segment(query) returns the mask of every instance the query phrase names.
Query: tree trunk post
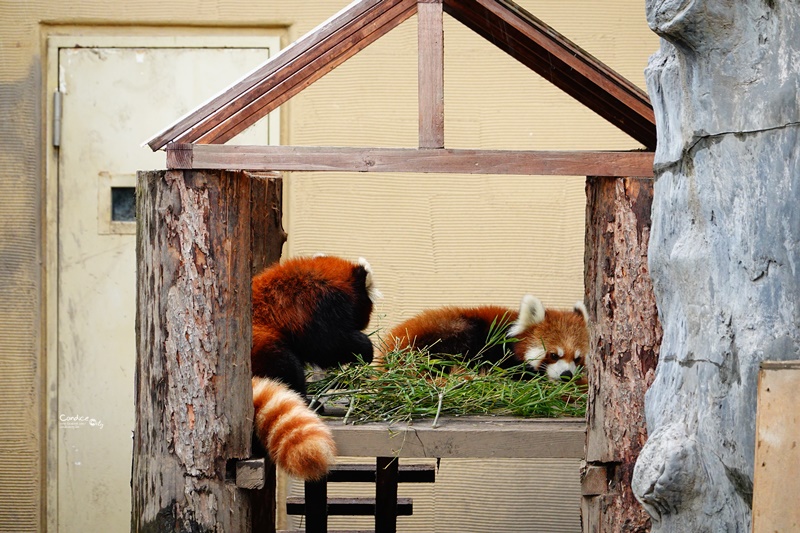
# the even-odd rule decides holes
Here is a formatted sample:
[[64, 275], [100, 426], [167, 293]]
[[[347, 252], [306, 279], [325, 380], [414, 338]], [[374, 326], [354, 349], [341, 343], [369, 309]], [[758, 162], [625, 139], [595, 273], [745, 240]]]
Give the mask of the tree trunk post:
[[[267, 267], [280, 260], [283, 246], [287, 236], [282, 225], [282, 179], [279, 173], [260, 173], [256, 174], [248, 174], [251, 178], [251, 273], [254, 275]], [[252, 530], [259, 533], [274, 533], [276, 529], [277, 504], [276, 499], [276, 485], [277, 477], [276, 468], [269, 458], [265, 456], [266, 476], [264, 488], [251, 491], [252, 523]]]
[[282, 248], [287, 239], [287, 235], [282, 226], [282, 197], [283, 185], [281, 173], [277, 172], [247, 173], [252, 178], [251, 185], [251, 273], [255, 275], [265, 268], [280, 260], [282, 253]]
[[650, 232], [650, 210], [652, 199], [652, 179], [596, 177], [587, 179], [587, 219], [585, 263], [585, 282], [591, 333], [592, 358], [588, 369], [590, 385], [587, 412], [586, 466], [582, 478], [582, 519], [584, 532], [641, 532], [649, 530], [649, 518], [636, 501], [631, 489], [631, 479], [635, 460], [646, 439], [644, 412], [644, 395], [654, 376], [661, 336], [654, 296], [647, 266], [647, 250]]
[[132, 532], [184, 531], [245, 533], [250, 531], [250, 500], [246, 491], [237, 488], [232, 477], [236, 459], [246, 459], [251, 452], [252, 410], [249, 356], [251, 339], [249, 254], [238, 251], [250, 249], [250, 178], [240, 172], [210, 171], [140, 171], [137, 191], [137, 371], [135, 383], [136, 422], [134, 436], [132, 484]]

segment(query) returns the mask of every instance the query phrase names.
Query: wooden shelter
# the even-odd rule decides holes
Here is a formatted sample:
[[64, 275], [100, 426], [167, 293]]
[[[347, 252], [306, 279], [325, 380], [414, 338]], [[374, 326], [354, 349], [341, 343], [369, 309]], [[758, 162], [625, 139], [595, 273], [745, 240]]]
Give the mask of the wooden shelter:
[[[443, 35], [442, 30], [443, 11], [449, 14], [575, 98], [652, 151], [655, 147], [655, 121], [647, 94], [511, 1], [501, 0], [367, 0], [355, 2], [281, 52], [252, 73], [147, 142], [153, 150], [166, 149], [168, 169], [228, 169], [306, 171], [407, 172], [614, 176], [653, 176], [651, 152], [552, 152], [447, 150], [444, 145]], [[316, 148], [283, 146], [262, 147], [220, 146], [404, 21], [417, 13], [419, 32], [419, 149]]]
[[[249, 516], [249, 498], [236, 497], [232, 464], [249, 456], [249, 344], [249, 265], [277, 259], [254, 246], [257, 233], [266, 231], [265, 216], [252, 200], [265, 188], [252, 173], [282, 171], [404, 172], [588, 176], [585, 287], [593, 325], [592, 350], [602, 354], [591, 369], [583, 513], [585, 530], [610, 531], [619, 524], [644, 522], [628, 486], [633, 463], [644, 440], [643, 402], [647, 381], [657, 359], [659, 331], [646, 263], [655, 127], [653, 110], [645, 93], [509, 0], [357, 0], [229, 88], [147, 142], [153, 150], [166, 149], [168, 171], [140, 174], [138, 203], [139, 237], [139, 277], [137, 411], [133, 483], [133, 522], [136, 528], [165, 522], [190, 524], [223, 523], [227, 532], [250, 530], [233, 516]], [[648, 151], [558, 152], [448, 149], [444, 144], [443, 16], [445, 12], [542, 76], [645, 146]], [[229, 140], [414, 14], [418, 16], [419, 148], [256, 146], [223, 146]], [[280, 224], [266, 238], [282, 243]], [[224, 413], [230, 427], [220, 427], [213, 413]], [[641, 337], [650, 342], [650, 351], [634, 349]], [[162, 472], [172, 469], [185, 484], [177, 484]], [[251, 250], [247, 269], [241, 266], [242, 250]], [[170, 433], [165, 443], [153, 438], [159, 430]], [[188, 377], [197, 379], [190, 385], [180, 383]]]

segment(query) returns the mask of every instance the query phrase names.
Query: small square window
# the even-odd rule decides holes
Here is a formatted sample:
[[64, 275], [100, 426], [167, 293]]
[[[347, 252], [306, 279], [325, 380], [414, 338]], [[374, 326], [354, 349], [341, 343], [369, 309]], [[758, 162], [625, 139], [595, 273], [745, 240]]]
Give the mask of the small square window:
[[136, 200], [135, 187], [111, 187], [111, 220], [117, 222], [130, 222], [135, 221], [136, 209]]

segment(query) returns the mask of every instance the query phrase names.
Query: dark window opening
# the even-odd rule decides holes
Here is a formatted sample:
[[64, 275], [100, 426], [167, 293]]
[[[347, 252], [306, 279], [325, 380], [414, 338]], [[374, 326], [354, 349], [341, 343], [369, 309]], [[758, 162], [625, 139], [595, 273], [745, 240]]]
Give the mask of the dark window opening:
[[111, 187], [111, 220], [120, 222], [135, 221], [136, 207], [136, 200], [135, 187]]

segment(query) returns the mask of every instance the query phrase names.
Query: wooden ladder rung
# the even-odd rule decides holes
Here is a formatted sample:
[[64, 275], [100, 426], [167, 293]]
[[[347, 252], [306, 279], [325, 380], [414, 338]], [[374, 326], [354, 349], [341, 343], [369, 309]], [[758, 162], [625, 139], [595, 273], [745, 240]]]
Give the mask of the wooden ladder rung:
[[[371, 516], [375, 515], [376, 509], [376, 502], [375, 498], [327, 498], [327, 516]], [[286, 512], [290, 515], [305, 515], [306, 511], [305, 498], [299, 497], [293, 497], [286, 500]], [[409, 516], [413, 515], [413, 502], [411, 498], [397, 498], [397, 516]]]
[[[375, 530], [328, 530], [328, 533], [375, 533]], [[275, 533], [306, 533], [305, 530], [279, 530]]]
[[[376, 464], [341, 464], [333, 467], [326, 478], [328, 482], [369, 482], [374, 483], [376, 480]], [[400, 465], [398, 471], [398, 483], [435, 483], [436, 469], [435, 465], [417, 464], [415, 465]]]

